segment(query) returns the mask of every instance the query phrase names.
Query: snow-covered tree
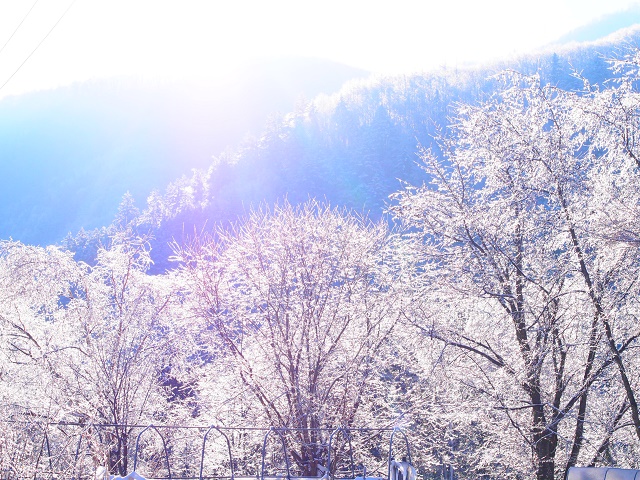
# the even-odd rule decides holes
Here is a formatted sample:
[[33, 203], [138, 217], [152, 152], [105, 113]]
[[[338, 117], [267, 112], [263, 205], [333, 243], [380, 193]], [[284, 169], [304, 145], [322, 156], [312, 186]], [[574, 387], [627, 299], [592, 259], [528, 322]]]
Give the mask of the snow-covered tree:
[[21, 476], [34, 476], [39, 464], [44, 464], [43, 451], [44, 436], [52, 432], [40, 424], [52, 418], [60, 419], [60, 406], [51, 400], [49, 393], [56, 387], [55, 378], [45, 374], [43, 367], [51, 357], [67, 347], [62, 338], [71, 331], [59, 323], [60, 315], [59, 299], [68, 292], [68, 282], [79, 278], [80, 274], [71, 255], [52, 247], [44, 248], [24, 245], [18, 242], [4, 241], [0, 243], [0, 412], [3, 421], [0, 425], [0, 469], [10, 475]]
[[214, 381], [211, 388], [222, 393], [221, 404], [232, 398], [250, 398], [245, 411], [232, 417], [238, 422], [252, 419], [266, 425], [297, 429], [291, 455], [303, 475], [317, 475], [326, 464], [326, 445], [328, 432], [318, 429], [358, 425], [368, 384], [379, 375], [378, 362], [394, 330], [399, 311], [387, 263], [389, 256], [387, 229], [383, 223], [371, 224], [361, 217], [313, 202], [297, 207], [286, 204], [269, 212], [255, 212], [240, 226], [229, 232], [219, 231], [217, 237], [198, 241], [177, 253], [184, 264], [182, 273], [193, 294], [196, 313], [204, 320], [203, 339], [212, 357], [212, 373], [218, 381], [222, 375], [236, 382], [227, 384]]
[[[431, 181], [419, 188], [409, 187], [395, 195], [391, 210], [409, 229], [404, 241], [414, 263], [416, 292], [429, 302], [418, 306], [407, 317], [430, 337], [462, 352], [460, 365], [477, 373], [460, 378], [503, 414], [505, 434], [515, 433], [512, 445], [522, 444], [503, 464], [509, 469], [519, 469], [523, 476], [531, 467], [539, 480], [552, 478], [583, 455], [593, 455], [593, 450], [584, 451], [585, 438], [595, 439], [604, 433], [594, 424], [586, 426], [587, 415], [617, 417], [624, 396], [632, 403], [634, 387], [630, 385], [623, 358], [637, 338], [635, 323], [629, 315], [635, 306], [638, 258], [637, 247], [603, 234], [606, 222], [617, 217], [624, 220], [626, 209], [611, 208], [615, 203], [637, 206], [639, 197], [635, 177], [625, 177], [635, 167], [613, 147], [620, 139], [603, 133], [607, 110], [587, 111], [584, 103], [600, 95], [596, 90], [582, 96], [539, 84], [539, 79], [507, 72], [497, 79], [505, 84], [492, 99], [477, 106], [461, 105], [450, 137], [442, 140], [444, 159], [428, 151], [422, 151], [423, 166]], [[622, 382], [611, 385], [602, 376], [616, 363]], [[624, 176], [626, 190], [608, 188]], [[558, 451], [571, 452], [558, 466]], [[527, 468], [525, 448], [530, 450], [531, 465]]]
[[123, 196], [115, 217], [113, 221], [113, 226], [122, 230], [132, 227], [134, 223], [138, 218], [140, 211], [135, 205], [135, 198], [127, 191]]
[[[97, 266], [92, 267], [72, 291], [72, 295], [64, 310], [65, 324], [75, 331], [74, 342], [78, 354], [60, 356], [53, 367], [59, 383], [63, 385], [59, 402], [66, 402], [68, 414], [77, 416], [86, 422], [115, 425], [129, 425], [166, 422], [172, 419], [168, 401], [171, 376], [179, 376], [189, 344], [188, 331], [180, 313], [180, 289], [170, 276], [150, 276], [145, 273], [149, 264], [148, 250], [143, 245], [117, 244], [110, 249], [98, 251]], [[131, 427], [117, 427], [107, 433], [109, 449], [108, 467], [114, 472], [127, 473], [127, 458], [132, 439]]]
[[[129, 450], [132, 445], [132, 425], [166, 422], [181, 414], [178, 404], [169, 405], [170, 391], [185, 364], [189, 333], [180, 313], [180, 289], [170, 276], [155, 277], [146, 275], [149, 262], [148, 250], [142, 244], [115, 244], [108, 250], [99, 250], [96, 266], [74, 263], [71, 255], [52, 248], [44, 249], [6, 242], [2, 247], [0, 258], [1, 280], [4, 284], [1, 320], [5, 376], [1, 388], [13, 396], [3, 404], [15, 406], [43, 425], [62, 421], [86, 425], [84, 448], [90, 450], [95, 460], [114, 473], [128, 473]], [[93, 424], [110, 425], [104, 429], [88, 427]]]

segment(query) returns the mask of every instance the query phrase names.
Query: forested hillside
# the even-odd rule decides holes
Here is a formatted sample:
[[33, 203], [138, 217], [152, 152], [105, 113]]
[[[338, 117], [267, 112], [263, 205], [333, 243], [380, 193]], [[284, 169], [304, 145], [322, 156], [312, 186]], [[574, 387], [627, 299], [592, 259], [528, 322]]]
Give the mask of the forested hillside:
[[207, 169], [211, 162], [211, 157], [241, 142], [246, 135], [259, 133], [272, 112], [292, 110], [298, 98], [334, 92], [347, 80], [367, 75], [363, 71], [330, 62], [310, 59], [284, 59], [247, 66], [226, 78], [206, 83], [170, 81], [161, 82], [142, 79], [120, 78], [79, 83], [68, 87], [5, 98], [0, 101], [0, 163], [3, 173], [0, 179], [0, 238], [15, 238], [27, 243], [45, 245], [59, 242], [68, 232], [76, 233], [80, 228], [93, 229], [108, 225], [112, 220], [122, 195], [129, 190], [142, 206], [152, 189], [162, 189], [172, 180], [190, 172], [194, 168]]
[[[632, 30], [609, 41], [572, 47], [480, 68], [450, 70], [353, 82], [334, 95], [323, 95], [311, 100], [300, 99], [293, 112], [271, 117], [261, 134], [250, 138], [216, 156], [213, 164], [171, 182], [167, 187], [153, 190], [147, 198], [129, 197], [120, 206], [139, 216], [133, 221], [138, 231], [152, 234], [154, 271], [160, 272], [168, 267], [169, 243], [220, 223], [234, 222], [256, 208], [286, 199], [294, 205], [310, 198], [322, 199], [332, 204], [352, 208], [374, 218], [380, 218], [391, 194], [401, 187], [401, 181], [417, 184], [425, 179], [423, 172], [416, 166], [418, 146], [438, 149], [433, 137], [447, 127], [457, 101], [473, 103], [491, 96], [497, 87], [492, 75], [507, 68], [526, 74], [539, 74], [543, 84], [552, 84], [568, 90], [582, 89], [582, 81], [573, 75], [578, 72], [596, 85], [601, 85], [609, 75], [607, 58], [613, 58], [623, 46], [634, 42], [638, 34]], [[94, 230], [66, 240], [65, 245], [87, 261], [95, 254], [95, 243], [109, 235], [104, 231]]]

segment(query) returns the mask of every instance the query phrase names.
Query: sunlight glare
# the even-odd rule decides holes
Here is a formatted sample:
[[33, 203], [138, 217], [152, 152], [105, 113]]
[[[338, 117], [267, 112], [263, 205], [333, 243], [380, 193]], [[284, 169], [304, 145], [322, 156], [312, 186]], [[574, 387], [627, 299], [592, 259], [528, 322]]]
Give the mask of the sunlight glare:
[[[0, 96], [91, 79], [126, 75], [157, 79], [199, 78], [208, 81], [219, 81], [240, 66], [261, 59], [298, 56], [323, 58], [375, 72], [397, 73], [482, 62], [532, 50], [547, 45], [568, 32], [599, 17], [639, 3], [632, 0], [612, 0], [605, 3], [597, 0], [542, 0], [536, 3], [501, 0], [438, 2], [403, 0], [377, 5], [361, 0], [346, 2], [335, 0], [314, 3], [289, 0], [217, 2], [198, 0], [172, 1], [76, 0], [68, 14], [29, 60], [20, 66], [73, 0], [39, 2], [0, 57], [0, 84], [17, 71]], [[32, 5], [33, 0], [21, 0], [0, 6], [0, 46], [4, 43]]]

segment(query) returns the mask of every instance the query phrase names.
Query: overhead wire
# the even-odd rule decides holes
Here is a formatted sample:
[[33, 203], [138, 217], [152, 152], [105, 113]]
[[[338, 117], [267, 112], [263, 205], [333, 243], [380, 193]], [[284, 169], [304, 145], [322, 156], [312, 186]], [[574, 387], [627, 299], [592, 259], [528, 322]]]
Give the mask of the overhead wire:
[[73, 0], [69, 6], [58, 19], [52, 27], [36, 46], [20, 65], [18, 67], [0, 87], [0, 91], [5, 87], [24, 65], [30, 58], [39, 48], [49, 36], [66, 15], [76, 2], [78, 0]]
[[13, 37], [20, 28], [31, 12], [38, 2], [40, 0], [35, 0], [31, 7], [10, 36], [0, 50], [0, 55], [2, 52]]

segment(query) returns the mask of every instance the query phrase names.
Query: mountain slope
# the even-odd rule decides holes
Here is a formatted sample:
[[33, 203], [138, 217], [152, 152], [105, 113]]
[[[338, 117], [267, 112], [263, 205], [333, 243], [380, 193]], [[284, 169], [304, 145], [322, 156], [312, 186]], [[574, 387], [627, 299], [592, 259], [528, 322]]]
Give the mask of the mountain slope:
[[[352, 84], [333, 95], [321, 95], [310, 101], [289, 99], [291, 113], [270, 116], [260, 135], [245, 137], [243, 141], [221, 134], [241, 107], [211, 110], [212, 103], [200, 89], [181, 93], [190, 100], [172, 104], [176, 96], [157, 102], [166, 92], [166, 86], [111, 86], [112, 94], [103, 98], [90, 92], [85, 103], [75, 101], [73, 110], [61, 98], [44, 95], [28, 109], [24, 101], [0, 104], [5, 129], [0, 142], [17, 141], [21, 148], [31, 148], [32, 156], [2, 145], [4, 159], [21, 158], [27, 168], [14, 170], [6, 178], [8, 191], [3, 202], [5, 221], [0, 237], [7, 237], [6, 228], [22, 227], [22, 240], [37, 243], [59, 241], [67, 232], [109, 225], [124, 192], [130, 191], [143, 212], [127, 226], [153, 236], [155, 268], [157, 272], [167, 268], [168, 242], [216, 224], [236, 221], [253, 208], [270, 205], [285, 198], [295, 204], [312, 196], [364, 212], [374, 218], [382, 215], [388, 196], [403, 186], [399, 179], [418, 185], [424, 177], [415, 163], [418, 144], [438, 150], [433, 140], [441, 125], [448, 125], [452, 106], [458, 101], [473, 102], [491, 94], [495, 86], [491, 76], [505, 67], [540, 76], [542, 80], [567, 89], [580, 89], [583, 83], [572, 75], [574, 67], [595, 84], [608, 77], [608, 64], [603, 58], [618, 55], [621, 47], [640, 39], [637, 29], [613, 42], [588, 43], [473, 69], [457, 69], [405, 76], [371, 79]], [[64, 245], [90, 262], [99, 238], [110, 234], [106, 230], [66, 238]], [[73, 146], [68, 155], [58, 155], [58, 161], [39, 165], [37, 161], [59, 146]], [[8, 137], [12, 122], [23, 123], [12, 132], [23, 137]], [[34, 207], [20, 209], [9, 188], [21, 201]], [[262, 103], [249, 99], [245, 104], [248, 110]], [[66, 92], [77, 101], [83, 90]], [[31, 182], [32, 189], [25, 193], [19, 186]], [[207, 152], [219, 152], [212, 165]], [[269, 67], [255, 77], [271, 75]], [[85, 124], [77, 119], [92, 119]], [[193, 112], [198, 105], [200, 117]]]
[[557, 42], [559, 44], [566, 44], [572, 42], [589, 42], [604, 38], [619, 30], [627, 28], [640, 23], [640, 5], [636, 5], [631, 7], [624, 11], [613, 13], [602, 17], [561, 37]]
[[242, 70], [221, 84], [155, 84], [129, 79], [90, 82], [59, 89], [3, 99], [0, 106], [0, 239], [9, 237], [33, 244], [48, 244], [57, 242], [69, 232], [108, 225], [113, 218], [123, 194], [128, 191], [142, 204], [152, 189], [164, 187], [167, 183], [194, 168], [206, 168], [211, 162], [211, 157], [240, 142], [248, 133], [258, 133], [272, 112], [292, 110], [299, 98], [337, 91], [345, 82], [355, 77], [367, 76], [366, 72], [334, 63], [311, 59], [288, 59], [253, 65]]
[[638, 38], [638, 31], [615, 43], [586, 44], [578, 47], [564, 48], [538, 56], [530, 56], [482, 68], [434, 72], [428, 74], [374, 79], [351, 85], [332, 97], [319, 97], [284, 116], [272, 119], [261, 136], [244, 142], [236, 150], [224, 152], [207, 171], [172, 182], [164, 193], [157, 191], [138, 220], [139, 231], [153, 231], [157, 272], [166, 268], [169, 254], [167, 243], [216, 224], [231, 222], [243, 217], [252, 208], [260, 208], [286, 199], [295, 205], [311, 196], [363, 212], [376, 219], [382, 215], [389, 195], [404, 186], [400, 180], [416, 185], [425, 180], [422, 171], [415, 164], [418, 145], [438, 150], [434, 138], [440, 126], [449, 124], [452, 105], [459, 101], [473, 102], [490, 95], [497, 85], [491, 75], [508, 67], [527, 74], [539, 74], [542, 82], [574, 90], [582, 89], [582, 81], [573, 75], [574, 68], [595, 84], [600, 84], [610, 75], [606, 58], [619, 54], [621, 46]]

